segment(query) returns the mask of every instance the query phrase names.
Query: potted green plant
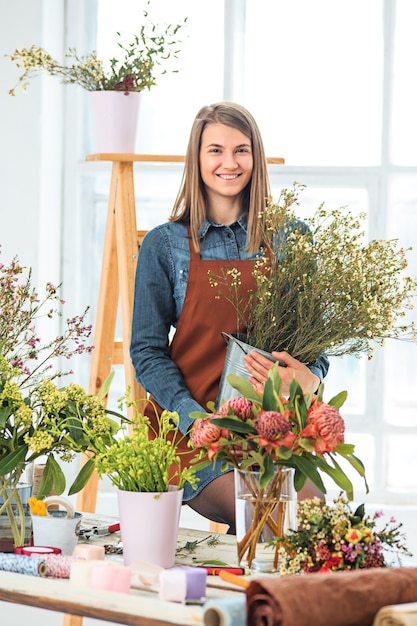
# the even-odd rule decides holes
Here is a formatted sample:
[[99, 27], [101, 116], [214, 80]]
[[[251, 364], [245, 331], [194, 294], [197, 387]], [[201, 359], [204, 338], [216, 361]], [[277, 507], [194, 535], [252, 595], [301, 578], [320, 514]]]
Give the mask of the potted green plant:
[[25, 91], [33, 78], [41, 74], [58, 77], [63, 84], [72, 84], [77, 85], [90, 92], [97, 152], [134, 152], [136, 128], [141, 92], [150, 89], [156, 85], [159, 78], [168, 71], [177, 72], [178, 68], [170, 67], [170, 62], [179, 58], [180, 31], [186, 26], [187, 18], [176, 24], [156, 24], [151, 21], [148, 11], [145, 9], [138, 34], [133, 35], [131, 41], [125, 45], [120, 31], [116, 33], [119, 40], [118, 45], [122, 53], [122, 59], [111, 58], [106, 64], [99, 58], [94, 50], [89, 55], [78, 55], [76, 48], [69, 48], [65, 56], [66, 62], [62, 63], [54, 58], [44, 49], [33, 45], [28, 48], [15, 49], [13, 53], [6, 56], [23, 71], [16, 86], [8, 92], [13, 96], [18, 85]]
[[[23, 472], [38, 459], [46, 457], [45, 469], [39, 488], [39, 497], [43, 497], [53, 491], [60, 495], [66, 488], [65, 475], [57, 459], [68, 462], [74, 459], [76, 453], [89, 451], [93, 455], [95, 443], [99, 438], [107, 442], [111, 442], [119, 427], [109, 414], [100, 397], [88, 395], [79, 385], [72, 383], [60, 388], [55, 382], [71, 372], [57, 369], [58, 358], [66, 360], [92, 350], [88, 342], [92, 326], [85, 323], [86, 310], [82, 315], [67, 319], [65, 331], [48, 341], [42, 340], [37, 330], [40, 321], [53, 323], [56, 317], [62, 315], [60, 307], [63, 303], [59, 295], [59, 288], [47, 282], [44, 297], [40, 296], [32, 284], [31, 269], [27, 273], [15, 257], [10, 264], [0, 264], [0, 522], [2, 526], [10, 529], [10, 543], [18, 547], [30, 539], [30, 524], [25, 523], [30, 517], [27, 504], [30, 488], [22, 503], [20, 483]], [[95, 468], [91, 462], [83, 467], [72, 487], [73, 492], [82, 488]]]
[[157, 433], [152, 427], [149, 418], [138, 411], [137, 404], [130, 398], [129, 389], [121, 402], [120, 410], [126, 402], [126, 408], [133, 407], [133, 418], [128, 430], [126, 424], [122, 426], [123, 436], [116, 441], [102, 440], [97, 442], [94, 464], [99, 477], [107, 476], [112, 484], [117, 488], [117, 492], [124, 560], [126, 566], [138, 558], [166, 568], [174, 566], [176, 545], [184, 484], [188, 482], [195, 488], [197, 480], [194, 467], [183, 467], [177, 445], [183, 437], [178, 428], [179, 421], [177, 413], [163, 411], [159, 418], [159, 428]]

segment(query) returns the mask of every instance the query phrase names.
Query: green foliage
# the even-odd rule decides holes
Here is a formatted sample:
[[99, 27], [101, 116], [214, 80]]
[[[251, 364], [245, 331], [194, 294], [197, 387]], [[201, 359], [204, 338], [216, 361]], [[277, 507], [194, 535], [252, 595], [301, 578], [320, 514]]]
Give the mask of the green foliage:
[[408, 311], [414, 308], [417, 291], [417, 279], [404, 275], [407, 265], [406, 250], [400, 247], [398, 240], [376, 240], [366, 241], [364, 225], [366, 216], [362, 213], [356, 217], [345, 207], [328, 211], [322, 203], [311, 218], [299, 220], [294, 209], [299, 203], [299, 193], [305, 186], [295, 183], [292, 189], [283, 189], [277, 203], [269, 202], [260, 217], [263, 233], [264, 254], [255, 262], [253, 272], [257, 288], [246, 301], [239, 292], [240, 280], [233, 267], [217, 276], [209, 275], [210, 284], [217, 289], [217, 295], [226, 298], [237, 311], [237, 331], [247, 319], [247, 343], [267, 352], [285, 351], [304, 363], [314, 362], [323, 355], [338, 356], [349, 354], [358, 357], [364, 352], [370, 359], [376, 344], [382, 345], [389, 338], [417, 341], [416, 323], [405, 320]]
[[[118, 45], [123, 54], [121, 59], [111, 58], [106, 67], [102, 60], [98, 59], [96, 51], [92, 51], [89, 55], [80, 56], [74, 48], [69, 48], [65, 56], [67, 62], [62, 64], [43, 49], [33, 45], [28, 48], [17, 49], [10, 55], [6, 55], [18, 67], [24, 70], [17, 83], [25, 91], [31, 79], [41, 74], [58, 77], [63, 84], [76, 84], [89, 91], [114, 90], [127, 92], [149, 90], [157, 84], [158, 78], [169, 71], [174, 72], [179, 70], [170, 67], [170, 61], [178, 59], [180, 51], [178, 47], [181, 42], [179, 34], [186, 24], [187, 18], [177, 24], [154, 24], [149, 18], [149, 13], [145, 10], [143, 14], [143, 22], [139, 28], [139, 34], [133, 35], [133, 40], [126, 44], [119, 40]], [[14, 96], [15, 87], [8, 92]], [[122, 34], [117, 31], [117, 36], [121, 40]]]
[[191, 432], [191, 443], [202, 451], [195, 461], [195, 468], [207, 467], [212, 461], [223, 461], [225, 469], [231, 466], [241, 470], [252, 468], [259, 470], [261, 487], [265, 488], [271, 482], [278, 466], [294, 468], [294, 486], [298, 492], [308, 479], [323, 493], [327, 492], [321, 474], [329, 476], [336, 485], [346, 493], [349, 499], [353, 498], [353, 484], [337, 460], [342, 457], [364, 480], [366, 491], [368, 488], [363, 464], [354, 454], [354, 445], [344, 441], [344, 423], [339, 411], [347, 396], [345, 391], [339, 392], [328, 404], [323, 401], [323, 384], [318, 395], [304, 394], [295, 379], [291, 383], [288, 397], [281, 396], [282, 384], [277, 363], [270, 370], [262, 393], [256, 392], [247, 380], [232, 374], [228, 375], [228, 382], [243, 395], [228, 401], [214, 413], [194, 413], [189, 416], [197, 420]]
[[131, 401], [128, 391], [124, 399], [128, 406], [136, 408], [135, 415], [132, 421], [131, 433], [124, 432], [122, 438], [108, 442], [103, 440], [98, 443], [94, 463], [96, 469], [99, 476], [107, 475], [114, 486], [121, 490], [139, 492], [167, 492], [173, 485], [181, 489], [187, 481], [195, 488], [197, 481], [195, 474], [195, 468], [181, 467], [181, 454], [177, 448], [183, 438], [178, 427], [178, 414], [164, 410], [159, 418], [159, 428], [155, 432], [148, 417], [138, 412], [136, 404]]

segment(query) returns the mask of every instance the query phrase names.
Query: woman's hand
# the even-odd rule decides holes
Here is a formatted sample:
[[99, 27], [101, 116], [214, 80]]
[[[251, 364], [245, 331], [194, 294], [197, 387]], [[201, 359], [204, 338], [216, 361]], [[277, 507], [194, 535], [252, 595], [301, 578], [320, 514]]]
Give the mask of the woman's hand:
[[[282, 391], [283, 395], [288, 395], [291, 382], [295, 378], [302, 389], [304, 394], [316, 391], [320, 383], [319, 377], [311, 372], [308, 367], [290, 355], [286, 352], [272, 352], [272, 356], [277, 360], [286, 366], [279, 366], [279, 373], [282, 380]], [[266, 357], [255, 351], [250, 351], [244, 358], [245, 362], [245, 366], [251, 375], [249, 379], [256, 391], [262, 392], [264, 384], [268, 376], [268, 373], [274, 363]]]

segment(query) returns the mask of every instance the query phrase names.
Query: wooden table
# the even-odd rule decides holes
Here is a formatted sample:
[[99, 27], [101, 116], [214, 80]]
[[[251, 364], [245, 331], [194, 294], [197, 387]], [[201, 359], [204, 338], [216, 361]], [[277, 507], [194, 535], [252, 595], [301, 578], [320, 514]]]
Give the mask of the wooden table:
[[[0, 600], [13, 603], [32, 606], [77, 616], [94, 618], [134, 626], [165, 626], [175, 624], [185, 626], [201, 626], [203, 622], [204, 606], [159, 601], [158, 592], [136, 587], [128, 594], [78, 587], [66, 579], [56, 579], [25, 575], [0, 571]], [[236, 565], [236, 537], [186, 529], [180, 529], [178, 540], [176, 565], [190, 565], [202, 560], [221, 560], [231, 565]], [[215, 576], [208, 576], [207, 581], [207, 599], [224, 597], [243, 592], [243, 589], [228, 583]], [[113, 523], [114, 519], [98, 517], [88, 513], [83, 516], [83, 525], [101, 525], [106, 522]], [[120, 536], [116, 533], [110, 536], [89, 540], [97, 543], [117, 545]], [[105, 557], [123, 563], [123, 556], [113, 554]]]

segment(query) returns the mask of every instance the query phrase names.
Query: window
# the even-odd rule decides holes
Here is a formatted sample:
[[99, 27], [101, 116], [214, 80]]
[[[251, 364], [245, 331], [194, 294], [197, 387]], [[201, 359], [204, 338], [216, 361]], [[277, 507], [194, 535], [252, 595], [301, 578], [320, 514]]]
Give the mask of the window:
[[[263, 134], [268, 156], [284, 156], [287, 165], [270, 168], [274, 194], [296, 180], [307, 185], [300, 209], [300, 217], [310, 213], [324, 200], [328, 206], [348, 206], [354, 211], [366, 210], [369, 237], [399, 237], [403, 246], [413, 245], [417, 228], [417, 125], [415, 112], [417, 103], [413, 80], [417, 44], [413, 30], [417, 15], [415, 0], [338, 0], [295, 0], [288, 2], [241, 0], [178, 0], [174, 2], [160, 0], [151, 6], [161, 21], [174, 21], [188, 15], [187, 36], [182, 47], [180, 73], [162, 77], [159, 86], [143, 96], [137, 144], [137, 152], [183, 154], [193, 117], [201, 105], [228, 97], [238, 99], [254, 113]], [[347, 440], [356, 442], [358, 456], [365, 462], [371, 489], [369, 501], [399, 504], [417, 500], [417, 483], [409, 468], [413, 466], [413, 454], [417, 444], [416, 346], [409, 343], [392, 341], [376, 352], [373, 361], [349, 358], [333, 359], [326, 383], [326, 398], [345, 387], [349, 393], [344, 413], [348, 429]], [[85, 238], [95, 242], [94, 267], [80, 269], [94, 306], [100, 267], [99, 263], [110, 178], [109, 168], [80, 166], [77, 204], [88, 217]], [[181, 168], [157, 164], [139, 166], [136, 175], [138, 227], [147, 229], [168, 218], [180, 181]], [[131, 33], [142, 14], [143, 2], [124, 0], [114, 3], [98, 0], [98, 52], [108, 59], [115, 29]], [[409, 250], [409, 273], [417, 276], [417, 253]], [[358, 499], [363, 495], [362, 484], [358, 484]]]

